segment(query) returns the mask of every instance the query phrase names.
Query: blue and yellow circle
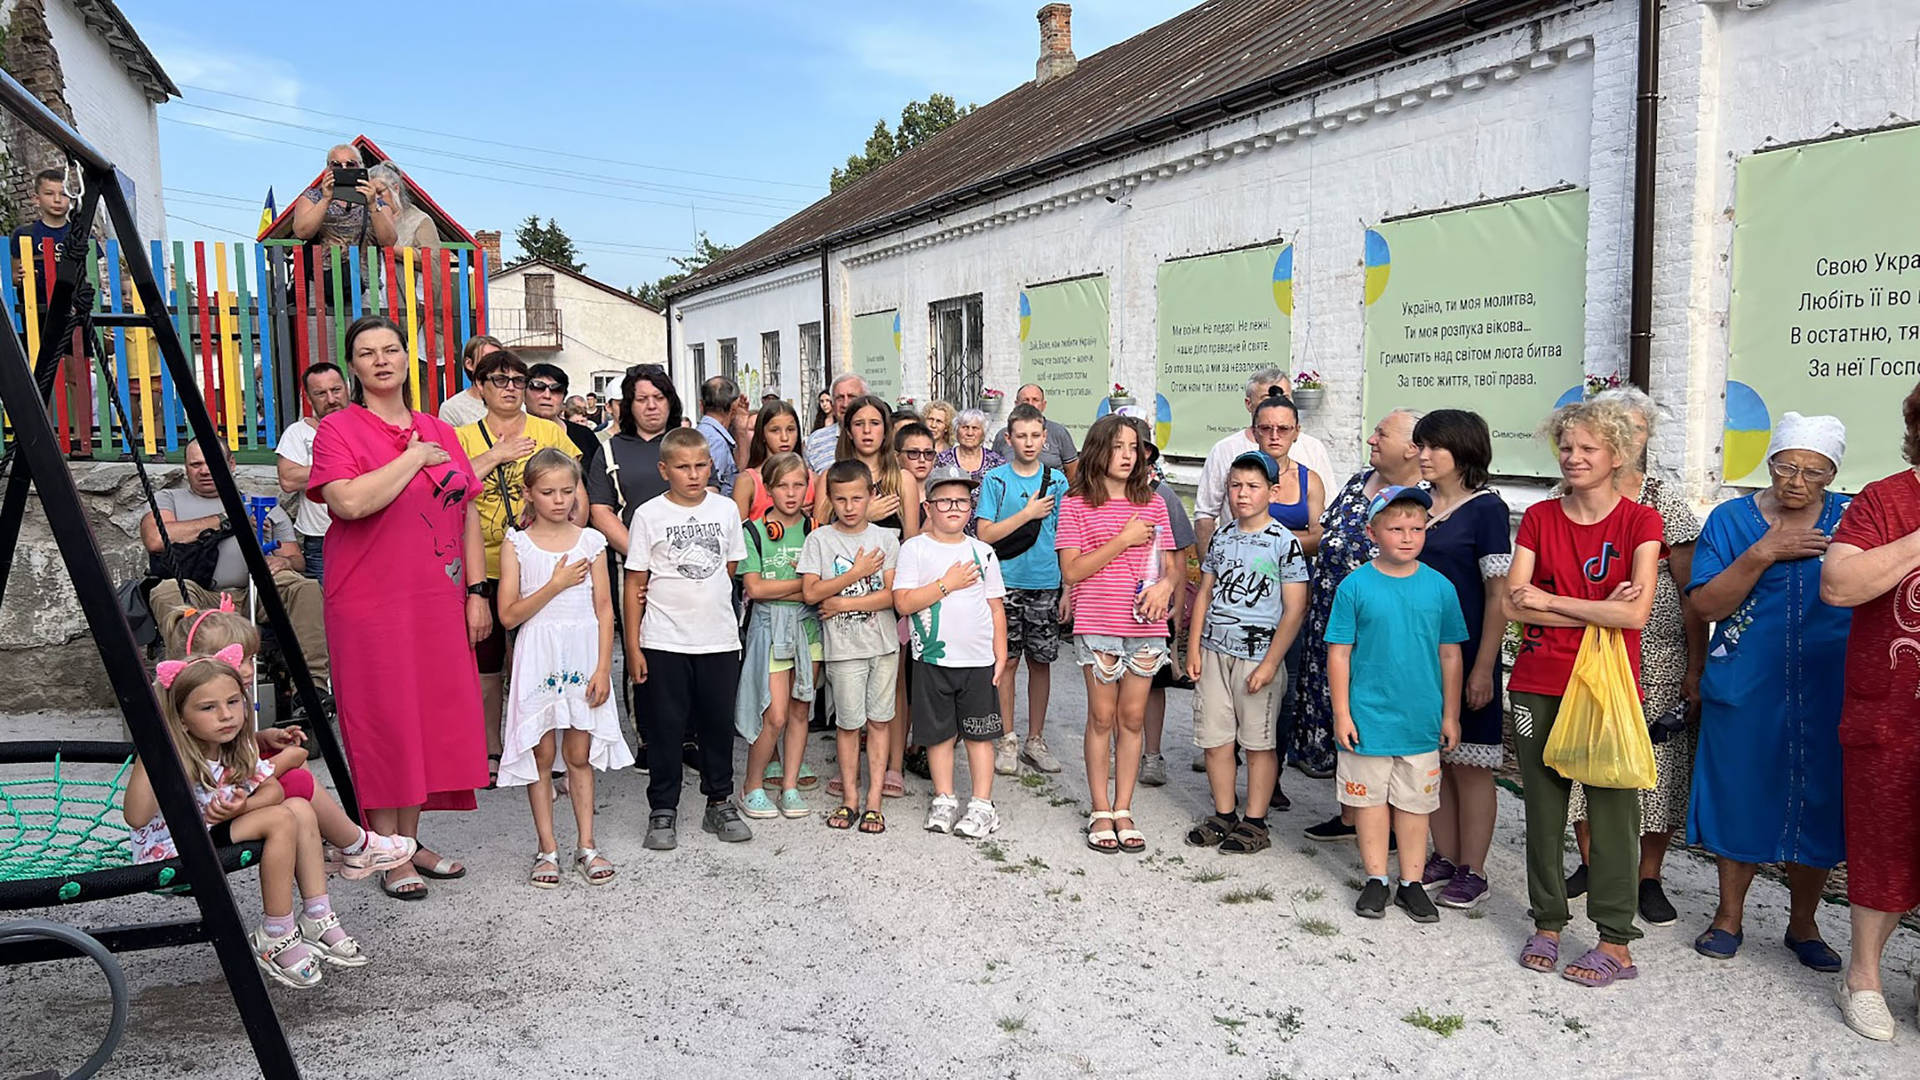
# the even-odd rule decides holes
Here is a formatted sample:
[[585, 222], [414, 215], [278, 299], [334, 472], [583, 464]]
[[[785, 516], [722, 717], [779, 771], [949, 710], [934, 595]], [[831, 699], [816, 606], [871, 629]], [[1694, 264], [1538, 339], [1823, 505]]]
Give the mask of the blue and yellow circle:
[[893, 344], [897, 354], [900, 351], [902, 334], [901, 329], [901, 320], [900, 315], [897, 311], [893, 321], [892, 332]]
[[1272, 285], [1275, 302], [1279, 310], [1290, 317], [1292, 313], [1293, 303], [1293, 256], [1294, 250], [1291, 244], [1286, 244], [1280, 252], [1273, 267]]
[[1586, 396], [1586, 385], [1582, 383], [1571, 387], [1558, 397], [1553, 404], [1553, 409], [1557, 409], [1582, 402]]
[[1365, 288], [1365, 305], [1371, 305], [1385, 293], [1390, 275], [1390, 251], [1386, 238], [1376, 230], [1370, 229], [1365, 231], [1364, 246]]
[[1761, 395], [1748, 384], [1729, 379], [1726, 385], [1726, 413], [1723, 437], [1723, 457], [1724, 479], [1729, 482], [1737, 481], [1758, 469], [1764, 463], [1771, 432], [1770, 413]]
[[1032, 315], [1030, 301], [1027, 293], [1023, 290], [1019, 295], [1018, 313], [1019, 317], [1019, 339], [1025, 342], [1029, 333]]
[[[1168, 445], [1172, 431], [1172, 410], [1170, 402], [1164, 395], [1155, 393], [1155, 422], [1153, 427], [1155, 444], [1163, 449]], [[1095, 420], [1108, 415], [1111, 411], [1110, 399], [1102, 396], [1096, 407]]]

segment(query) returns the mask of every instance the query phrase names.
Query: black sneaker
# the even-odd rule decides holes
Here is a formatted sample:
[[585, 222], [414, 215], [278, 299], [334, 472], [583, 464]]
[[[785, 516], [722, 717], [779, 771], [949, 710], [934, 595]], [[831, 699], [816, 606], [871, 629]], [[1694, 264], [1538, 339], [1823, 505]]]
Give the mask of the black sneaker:
[[923, 747], [909, 746], [903, 754], [903, 768], [905, 772], [922, 779], [931, 780], [930, 763], [927, 750]]
[[1654, 926], [1667, 926], [1677, 922], [1677, 912], [1664, 893], [1661, 881], [1655, 877], [1640, 880], [1639, 889], [1638, 910], [1642, 920]]
[[1269, 803], [1269, 811], [1274, 812], [1286, 812], [1291, 810], [1291, 802], [1288, 796], [1276, 785]]
[[643, 847], [650, 850], [671, 850], [677, 847], [677, 812], [662, 810], [650, 814], [648, 830], [643, 841]]
[[1409, 918], [1418, 923], [1433, 923], [1439, 921], [1439, 913], [1425, 889], [1417, 883], [1409, 885], [1402, 883], [1395, 891], [1394, 904], [1406, 912]]
[[1565, 879], [1566, 898], [1570, 900], [1583, 896], [1587, 893], [1589, 885], [1589, 872], [1587, 864], [1583, 862]]
[[1337, 813], [1334, 817], [1303, 829], [1303, 835], [1308, 839], [1321, 842], [1329, 842], [1353, 839], [1356, 835], [1355, 826], [1343, 822]]
[[1384, 909], [1389, 898], [1390, 891], [1387, 885], [1377, 880], [1369, 878], [1364, 885], [1355, 904], [1355, 913], [1363, 918], [1380, 919], [1384, 917]]

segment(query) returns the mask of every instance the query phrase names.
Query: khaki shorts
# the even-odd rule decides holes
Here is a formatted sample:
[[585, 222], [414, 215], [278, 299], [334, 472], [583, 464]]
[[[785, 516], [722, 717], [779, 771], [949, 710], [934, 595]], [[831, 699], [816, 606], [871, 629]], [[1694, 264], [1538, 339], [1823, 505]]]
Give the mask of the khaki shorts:
[[1342, 750], [1337, 752], [1336, 781], [1339, 803], [1346, 806], [1371, 807], [1386, 805], [1409, 813], [1430, 814], [1438, 809], [1441, 769], [1438, 750], [1410, 756], [1371, 756]]
[[1193, 722], [1195, 746], [1204, 749], [1237, 743], [1244, 751], [1273, 751], [1277, 741], [1277, 713], [1281, 694], [1288, 682], [1283, 664], [1273, 681], [1256, 694], [1247, 692], [1247, 680], [1260, 662], [1203, 649], [1201, 655], [1201, 676], [1197, 683]]
[[889, 652], [870, 658], [825, 661], [826, 675], [834, 706], [836, 727], [845, 730], [858, 730], [870, 722], [889, 722], [894, 718], [896, 685], [899, 656], [898, 652]]

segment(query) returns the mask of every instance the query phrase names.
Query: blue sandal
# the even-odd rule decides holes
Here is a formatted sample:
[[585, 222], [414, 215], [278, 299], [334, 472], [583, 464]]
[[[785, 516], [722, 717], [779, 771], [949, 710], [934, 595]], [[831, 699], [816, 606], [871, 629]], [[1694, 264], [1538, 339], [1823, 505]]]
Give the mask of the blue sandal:
[[1830, 973], [1839, 972], [1842, 968], [1842, 958], [1821, 939], [1817, 938], [1796, 941], [1790, 934], [1784, 936], [1784, 945], [1795, 954], [1801, 964], [1815, 971]]
[[1717, 960], [1728, 960], [1734, 958], [1745, 939], [1743, 933], [1731, 933], [1718, 928], [1711, 927], [1694, 940], [1693, 946], [1700, 955]]

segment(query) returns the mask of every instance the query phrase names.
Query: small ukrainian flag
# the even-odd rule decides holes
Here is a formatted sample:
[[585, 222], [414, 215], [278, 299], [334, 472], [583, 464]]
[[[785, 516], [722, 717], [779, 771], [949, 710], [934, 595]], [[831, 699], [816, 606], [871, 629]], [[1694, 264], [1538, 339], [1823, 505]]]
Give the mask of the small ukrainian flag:
[[277, 217], [276, 203], [273, 188], [270, 186], [265, 199], [257, 233], [263, 235], [269, 229]]

